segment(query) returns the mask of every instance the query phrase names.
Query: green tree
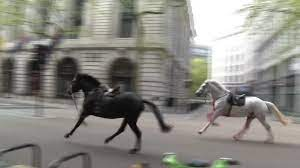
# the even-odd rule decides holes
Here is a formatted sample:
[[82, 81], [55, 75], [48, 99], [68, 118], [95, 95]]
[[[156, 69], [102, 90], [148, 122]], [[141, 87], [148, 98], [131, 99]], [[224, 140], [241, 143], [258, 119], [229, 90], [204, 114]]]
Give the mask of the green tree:
[[[72, 22], [69, 20], [76, 19], [73, 22], [78, 22], [78, 13], [83, 11], [67, 7], [65, 1], [59, 0], [12, 0], [6, 1], [0, 0], [0, 31], [5, 28], [13, 31], [12, 36], [10, 40], [15, 40], [21, 37], [26, 34], [28, 36], [40, 38], [47, 38], [51, 36], [49, 30], [55, 28], [64, 29], [64, 34], [74, 34], [74, 31], [79, 32], [76, 28], [66, 25], [65, 21]], [[82, 5], [83, 0], [78, 1], [78, 0], [73, 3], [82, 2], [79, 6], [83, 6]], [[92, 0], [88, 2], [95, 2]], [[72, 6], [71, 3], [67, 5]]]
[[192, 82], [191, 91], [190, 89], [191, 94], [195, 94], [194, 93], [199, 87], [207, 78], [207, 70], [208, 66], [206, 61], [205, 59], [197, 58], [196, 58], [191, 60], [191, 74]]
[[[19, 38], [21, 36], [25, 33], [31, 33], [36, 34], [40, 37], [46, 36], [46, 30], [49, 25], [50, 21], [50, 17], [49, 13], [53, 10], [54, 1], [48, 0], [13, 0], [9, 1], [0, 1], [0, 21], [1, 27], [8, 27], [13, 29], [13, 35], [14, 35], [13, 39]], [[34, 16], [29, 14], [30, 12], [34, 12], [39, 14], [39, 16]]]
[[274, 35], [278, 35], [282, 34], [286, 31], [299, 28], [300, 14], [300, 0], [253, 0], [253, 2], [247, 5], [238, 12], [247, 12], [247, 17], [244, 26], [245, 30], [250, 30], [259, 32], [258, 31], [262, 29], [266, 29], [266, 23], [269, 23], [274, 17], [278, 16], [278, 20], [274, 21], [276, 25], [269, 28], [273, 36]]

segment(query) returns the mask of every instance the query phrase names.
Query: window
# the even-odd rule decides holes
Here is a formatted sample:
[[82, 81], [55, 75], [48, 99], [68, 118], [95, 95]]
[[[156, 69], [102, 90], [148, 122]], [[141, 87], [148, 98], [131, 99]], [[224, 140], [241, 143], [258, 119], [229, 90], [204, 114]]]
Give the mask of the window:
[[228, 78], [230, 77], [226, 76], [225, 77], [225, 82], [229, 82], [229, 79]]
[[80, 32], [80, 29], [82, 25], [82, 18], [84, 4], [85, 0], [73, 0], [72, 3], [72, 8], [70, 16], [69, 38], [77, 38]]
[[132, 37], [133, 33], [133, 30], [136, 20], [134, 9], [134, 0], [120, 0], [121, 4], [121, 17], [120, 24], [119, 37], [124, 38]]

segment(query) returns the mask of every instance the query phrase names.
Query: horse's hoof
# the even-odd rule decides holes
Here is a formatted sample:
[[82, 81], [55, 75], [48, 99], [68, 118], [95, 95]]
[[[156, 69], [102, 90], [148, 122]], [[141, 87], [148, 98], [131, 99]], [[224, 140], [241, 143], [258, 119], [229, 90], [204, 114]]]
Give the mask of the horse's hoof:
[[173, 127], [172, 125], [168, 125], [164, 126], [164, 128], [162, 130], [163, 133], [167, 133], [171, 131]]
[[204, 132], [202, 131], [198, 131], [198, 135], [199, 133], [200, 135]]
[[66, 133], [64, 137], [67, 139], [72, 135], [68, 133], [67, 135]]
[[105, 139], [104, 143], [107, 144], [112, 140], [108, 138], [106, 139]]
[[135, 154], [140, 151], [140, 149], [134, 148], [135, 149], [131, 149], [129, 152], [129, 154]]

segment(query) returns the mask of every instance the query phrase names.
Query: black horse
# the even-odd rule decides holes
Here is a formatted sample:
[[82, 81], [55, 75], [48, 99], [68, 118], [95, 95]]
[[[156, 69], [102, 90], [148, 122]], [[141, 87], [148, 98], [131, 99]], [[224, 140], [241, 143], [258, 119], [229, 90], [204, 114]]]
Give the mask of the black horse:
[[118, 131], [111, 136], [105, 139], [105, 143], [108, 143], [124, 131], [127, 125], [127, 123], [135, 134], [137, 138], [134, 148], [130, 150], [130, 153], [135, 153], [141, 150], [141, 138], [142, 134], [137, 125], [137, 121], [141, 113], [145, 108], [144, 104], [146, 104], [151, 108], [155, 115], [161, 128], [162, 132], [167, 132], [171, 131], [172, 127], [164, 122], [163, 118], [158, 109], [156, 105], [148, 101], [143, 99], [137, 95], [131, 92], [126, 92], [113, 96], [105, 96], [106, 88], [102, 86], [100, 82], [93, 77], [89, 75], [85, 74], [77, 74], [72, 81], [68, 93], [72, 94], [81, 90], [82, 90], [85, 96], [81, 113], [77, 122], [73, 129], [65, 135], [65, 138], [69, 138], [80, 125], [81, 125], [85, 118], [91, 115], [98, 117], [107, 118], [109, 119], [124, 118], [122, 123]]

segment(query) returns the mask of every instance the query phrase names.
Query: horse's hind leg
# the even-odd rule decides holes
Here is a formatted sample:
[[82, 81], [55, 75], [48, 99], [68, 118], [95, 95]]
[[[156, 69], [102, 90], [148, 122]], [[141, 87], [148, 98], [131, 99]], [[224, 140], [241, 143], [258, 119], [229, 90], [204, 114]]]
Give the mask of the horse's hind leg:
[[116, 133], [115, 133], [111, 136], [105, 139], [105, 143], [108, 143], [112, 140], [117, 136], [123, 132], [124, 132], [124, 131], [126, 127], [127, 123], [126, 119], [123, 119], [122, 123], [120, 127], [117, 131]]
[[238, 140], [237, 141], [243, 138], [243, 137], [248, 130], [249, 130], [251, 122], [252, 122], [255, 117], [254, 115], [251, 115], [247, 116], [246, 122], [242, 130], [237, 133], [237, 134], [233, 136], [234, 140]]
[[273, 133], [270, 126], [266, 121], [265, 115], [261, 114], [259, 115], [256, 116], [256, 117], [261, 123], [265, 128], [266, 129], [268, 133], [268, 137], [265, 142], [266, 143], [272, 143], [274, 142], [274, 138]]
[[134, 121], [128, 121], [128, 124], [132, 130], [135, 134], [137, 139], [135, 145], [136, 146], [132, 149], [130, 151], [131, 154], [135, 154], [136, 152], [140, 151], [141, 147], [141, 140], [142, 134], [137, 125], [136, 126], [137, 120]]

